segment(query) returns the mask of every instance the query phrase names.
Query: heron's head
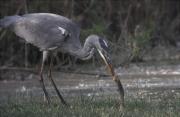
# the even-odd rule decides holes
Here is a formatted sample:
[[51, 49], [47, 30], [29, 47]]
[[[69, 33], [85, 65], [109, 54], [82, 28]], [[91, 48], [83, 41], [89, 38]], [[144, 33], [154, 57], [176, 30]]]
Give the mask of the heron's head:
[[114, 72], [114, 70], [112, 66], [112, 62], [111, 57], [109, 51], [110, 51], [109, 48], [108, 44], [105, 38], [101, 37], [98, 38], [98, 43], [96, 44], [96, 48], [100, 55], [103, 60], [108, 67], [110, 72], [113, 76], [115, 75]]
[[111, 74], [114, 76], [114, 71], [112, 65], [111, 59], [110, 57], [108, 44], [105, 38], [103, 37], [101, 37], [97, 35], [91, 35], [89, 36], [88, 36], [85, 42], [83, 49], [80, 49], [83, 51], [78, 52], [78, 54], [81, 58], [81, 59], [85, 60], [91, 58], [93, 56], [94, 50], [95, 49], [97, 50], [104, 62], [108, 67]]

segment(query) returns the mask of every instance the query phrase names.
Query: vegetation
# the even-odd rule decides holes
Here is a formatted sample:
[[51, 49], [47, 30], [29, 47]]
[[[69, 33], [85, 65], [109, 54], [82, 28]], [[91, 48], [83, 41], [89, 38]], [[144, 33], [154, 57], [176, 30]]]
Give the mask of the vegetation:
[[[112, 58], [117, 59], [115, 64], [119, 64], [124, 61], [126, 62], [139, 61], [143, 61], [146, 54], [151, 52], [152, 49], [161, 46], [165, 46], [166, 50], [161, 53], [168, 52], [168, 47], [179, 48], [179, 41], [180, 35], [179, 31], [180, 25], [179, 19], [180, 15], [179, 16], [180, 0], [161, 0], [157, 1], [153, 0], [130, 0], [126, 1], [122, 0], [82, 0], [20, 0], [16, 1], [12, 0], [0, 0], [0, 17], [17, 14], [21, 15], [26, 13], [43, 12], [49, 12], [54, 13], [65, 16], [73, 20], [79, 24], [82, 28], [81, 37], [81, 41], [83, 42], [85, 37], [90, 34], [98, 34], [106, 37], [109, 42], [111, 49], [112, 54]], [[26, 66], [35, 65], [38, 63], [41, 56], [38, 50], [31, 45], [25, 46], [14, 34], [9, 31], [0, 30], [0, 56], [1, 58], [0, 65], [9, 66]], [[66, 60], [68, 56], [60, 53], [59, 52], [56, 63], [59, 64], [59, 61], [62, 61], [67, 64]], [[165, 54], [172, 58], [171, 52]], [[67, 59], [71, 61], [74, 59]], [[118, 60], [122, 58], [124, 60]], [[153, 60], [157, 60], [154, 57]]]
[[25, 102], [20, 101], [12, 102], [12, 99], [9, 103], [1, 104], [0, 107], [0, 116], [3, 117], [25, 117], [23, 116], [29, 117], [33, 117], [31, 116], [38, 117], [61, 117], [94, 117], [140, 117], [138, 116], [145, 117], [179, 117], [180, 115], [179, 111], [180, 107], [180, 103], [179, 99], [174, 99], [172, 100], [163, 98], [157, 101], [148, 99], [136, 99], [126, 100], [126, 106], [124, 110], [125, 111], [119, 111], [117, 104], [118, 102], [117, 100], [110, 98], [105, 98], [101, 100], [93, 100], [89, 98], [83, 98], [75, 99], [69, 102], [71, 105], [69, 108], [64, 106], [61, 104], [58, 103], [60, 102], [55, 101], [49, 106], [42, 102], [36, 100]]

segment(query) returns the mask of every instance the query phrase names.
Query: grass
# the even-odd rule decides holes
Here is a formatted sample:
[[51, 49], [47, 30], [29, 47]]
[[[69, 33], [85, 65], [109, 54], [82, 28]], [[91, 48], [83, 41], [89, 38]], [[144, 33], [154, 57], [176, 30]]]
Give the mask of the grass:
[[100, 100], [92, 99], [84, 97], [83, 99], [74, 99], [68, 102], [72, 105], [70, 107], [66, 107], [59, 103], [59, 101], [53, 101], [53, 103], [49, 106], [45, 103], [42, 101], [31, 101], [33, 100], [27, 101], [16, 101], [14, 102], [10, 101], [6, 103], [0, 105], [0, 117], [180, 117], [180, 112], [179, 114], [180, 106], [180, 100], [178, 99], [172, 99], [174, 100], [166, 99], [162, 99], [157, 101], [142, 99], [136, 99], [126, 100], [125, 105], [126, 103], [126, 106], [123, 112], [119, 111], [118, 106], [117, 107], [118, 100], [110, 98], [105, 98]]

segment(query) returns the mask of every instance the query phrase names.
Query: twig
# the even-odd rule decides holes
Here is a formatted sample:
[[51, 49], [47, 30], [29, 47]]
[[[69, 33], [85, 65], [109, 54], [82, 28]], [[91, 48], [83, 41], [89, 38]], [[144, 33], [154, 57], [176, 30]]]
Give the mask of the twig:
[[[121, 28], [122, 32], [118, 40], [118, 43], [120, 43], [120, 41], [123, 37], [126, 41], [127, 39], [128, 29], [127, 24], [129, 20], [130, 14], [132, 9], [132, 5], [129, 5], [127, 15], [124, 22], [122, 23], [121, 24]], [[127, 45], [127, 42], [126, 43]]]

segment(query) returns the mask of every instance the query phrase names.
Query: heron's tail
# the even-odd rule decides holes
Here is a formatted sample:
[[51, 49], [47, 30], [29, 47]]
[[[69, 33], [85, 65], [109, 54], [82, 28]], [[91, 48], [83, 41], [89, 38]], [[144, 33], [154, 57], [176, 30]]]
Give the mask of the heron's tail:
[[0, 19], [0, 28], [7, 28], [14, 24], [15, 22], [21, 18], [21, 16], [15, 15], [13, 16], [5, 16], [4, 18]]

